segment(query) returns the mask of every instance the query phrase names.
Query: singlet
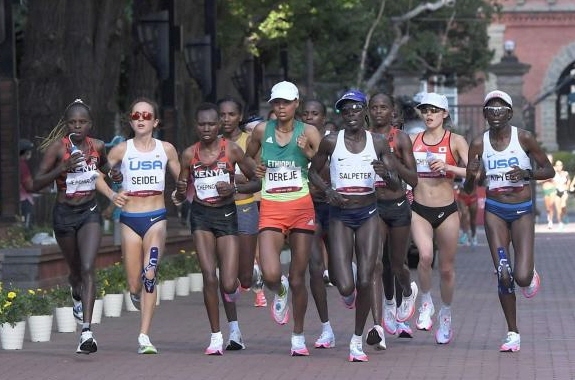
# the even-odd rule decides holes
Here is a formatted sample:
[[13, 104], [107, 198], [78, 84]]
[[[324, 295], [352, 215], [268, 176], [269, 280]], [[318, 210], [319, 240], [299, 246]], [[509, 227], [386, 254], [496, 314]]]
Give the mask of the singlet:
[[227, 140], [223, 138], [219, 138], [220, 153], [216, 159], [210, 163], [202, 162], [200, 158], [200, 142], [193, 144], [193, 156], [189, 163], [190, 173], [193, 178], [193, 182], [195, 190], [196, 197], [201, 200], [208, 203], [216, 203], [222, 199], [216, 188], [216, 182], [234, 183], [234, 168], [231, 164], [227, 152], [227, 148], [228, 144]]
[[378, 158], [375, 149], [371, 132], [365, 131], [366, 137], [366, 141], [364, 149], [358, 153], [350, 153], [346, 147], [344, 139], [345, 131], [343, 130], [338, 132], [336, 144], [330, 160], [330, 172], [332, 188], [340, 194], [353, 195], [362, 195], [374, 193], [375, 183], [375, 172], [371, 163]]
[[502, 151], [497, 151], [491, 146], [489, 135], [489, 131], [486, 131], [483, 136], [483, 147], [482, 160], [485, 168], [487, 185], [486, 186], [489, 191], [504, 192], [520, 191], [525, 185], [529, 184], [529, 181], [522, 180], [514, 182], [511, 181], [507, 173], [512, 170], [512, 166], [518, 166], [522, 169], [531, 169], [531, 163], [528, 156], [521, 146], [518, 137], [517, 127], [511, 126], [511, 135], [509, 145]]
[[[379, 135], [386, 137], [390, 147], [390, 151], [397, 156], [397, 152], [395, 150], [396, 145], [395, 142], [395, 138], [398, 133], [399, 129], [392, 125], [389, 132], [387, 136], [383, 133]], [[375, 174], [375, 187], [377, 188], [381, 188], [386, 187], [386, 182], [377, 174]], [[398, 158], [400, 158], [399, 155]]]
[[132, 138], [127, 141], [126, 151], [121, 163], [121, 171], [123, 175], [123, 179], [122, 188], [131, 196], [139, 196], [143, 197], [162, 194], [165, 188], [165, 177], [167, 160], [167, 156], [163, 147], [162, 140], [154, 139], [155, 145], [154, 149], [148, 152], [137, 151]]
[[[247, 142], [249, 135], [248, 133], [244, 132], [242, 132], [239, 137], [235, 142], [245, 153], [247, 146]], [[235, 169], [236, 173], [241, 173], [241, 169], [240, 169], [238, 164], [236, 162]]]
[[[56, 180], [58, 189], [66, 193], [66, 197], [81, 197], [90, 195], [96, 190], [96, 179], [99, 174], [97, 170], [100, 163], [100, 153], [95, 149], [92, 138], [86, 137], [85, 140], [88, 146], [88, 153], [84, 152], [86, 162], [85, 166], [78, 167], [71, 169], [67, 172], [63, 171]], [[72, 145], [68, 137], [64, 137], [61, 141], [65, 148], [65, 152], [62, 158], [63, 161], [70, 158]]]
[[425, 132], [418, 133], [413, 144], [413, 152], [416, 163], [417, 172], [419, 178], [438, 178], [442, 177], [447, 178], [454, 178], [454, 174], [449, 172], [445, 173], [437, 171], [432, 171], [429, 167], [427, 156], [432, 155], [437, 159], [444, 161], [446, 165], [457, 166], [457, 163], [451, 151], [450, 144], [451, 131], [445, 130], [444, 135], [440, 142], [434, 145], [427, 145], [423, 140], [423, 136]]
[[304, 123], [298, 120], [294, 121], [294, 128], [291, 139], [286, 145], [282, 146], [278, 145], [275, 135], [277, 120], [271, 120], [266, 123], [263, 139], [261, 143], [261, 162], [267, 167], [265, 176], [262, 181], [262, 198], [268, 200], [283, 202], [297, 200], [309, 194], [308, 179], [308, 166], [309, 160], [297, 145], [297, 137], [304, 133], [305, 127]]

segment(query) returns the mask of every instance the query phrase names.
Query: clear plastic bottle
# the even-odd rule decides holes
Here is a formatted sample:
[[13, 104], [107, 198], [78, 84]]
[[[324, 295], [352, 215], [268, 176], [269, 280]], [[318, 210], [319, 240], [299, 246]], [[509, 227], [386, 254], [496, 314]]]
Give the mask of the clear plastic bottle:
[[[428, 148], [426, 151], [426, 160], [429, 166], [431, 164], [436, 158], [435, 154], [430, 151]], [[439, 172], [443, 175], [445, 175], [445, 171], [443, 170], [442, 170]]]
[[[71, 145], [70, 150], [70, 155], [73, 156], [79, 154], [83, 156], [83, 152], [72, 142], [71, 137], [74, 134], [70, 134], [68, 137], [69, 140]], [[85, 159], [83, 159], [77, 166], [77, 167], [81, 167], [83, 168], [87, 166]]]

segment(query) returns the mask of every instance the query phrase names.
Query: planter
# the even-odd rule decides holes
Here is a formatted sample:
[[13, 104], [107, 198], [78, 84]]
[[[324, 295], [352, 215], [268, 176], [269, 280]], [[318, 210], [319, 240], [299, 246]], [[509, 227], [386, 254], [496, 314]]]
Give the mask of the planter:
[[96, 299], [94, 303], [94, 304], [91, 323], [94, 324], [100, 324], [101, 322], [103, 311], [103, 300], [101, 299]]
[[54, 309], [54, 313], [56, 320], [57, 332], [62, 333], [75, 332], [77, 324], [76, 320], [73, 315], [72, 307], [59, 307]]
[[159, 298], [162, 300], [174, 300], [175, 296], [175, 280], [165, 280], [160, 284], [161, 286], [159, 294]]
[[186, 276], [182, 277], [180, 277], [176, 278], [176, 295], [179, 296], [188, 296], [190, 291], [190, 279]]
[[124, 296], [123, 292], [119, 294], [106, 294], [103, 299], [104, 303], [104, 315], [107, 317], [120, 317], [121, 315], [123, 303]]
[[188, 275], [190, 279], [190, 291], [193, 292], [201, 292], [203, 289], [203, 277], [201, 273], [191, 273]]
[[138, 309], [134, 306], [132, 301], [131, 298], [130, 293], [129, 291], [125, 291], [124, 294], [125, 307], [126, 311], [132, 312], [133, 311], [138, 311]]
[[9, 350], [18, 350], [22, 349], [24, 340], [25, 327], [26, 323], [25, 321], [21, 321], [16, 323], [13, 327], [8, 323], [0, 324], [0, 338], [2, 349]]
[[46, 342], [50, 341], [52, 329], [53, 319], [53, 315], [41, 315], [37, 316], [28, 316], [28, 322], [30, 337], [31, 342]]

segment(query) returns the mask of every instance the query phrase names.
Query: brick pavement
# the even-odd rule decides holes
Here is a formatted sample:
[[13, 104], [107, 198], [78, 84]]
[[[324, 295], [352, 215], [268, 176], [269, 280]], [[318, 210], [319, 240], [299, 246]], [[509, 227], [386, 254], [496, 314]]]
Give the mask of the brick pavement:
[[[291, 324], [279, 327], [272, 320], [268, 309], [252, 307], [253, 293], [245, 294], [238, 304], [239, 323], [248, 349], [240, 352], [227, 352], [221, 357], [204, 356], [203, 351], [209, 340], [209, 328], [201, 294], [197, 293], [171, 301], [162, 301], [154, 321], [151, 338], [161, 353], [155, 356], [136, 355], [139, 314], [125, 311], [120, 318], [105, 318], [93, 329], [99, 344], [99, 352], [88, 356], [74, 354], [77, 334], [53, 332], [51, 342], [40, 343], [25, 342], [23, 351], [0, 351], [0, 380], [29, 379], [153, 379], [345, 379], [349, 378], [408, 379], [575, 379], [575, 333], [573, 329], [575, 297], [566, 291], [572, 288], [574, 265], [575, 224], [570, 224], [562, 234], [547, 230], [545, 225], [537, 225], [536, 248], [536, 264], [542, 279], [542, 289], [534, 299], [526, 300], [518, 291], [518, 318], [522, 341], [521, 351], [517, 353], [498, 353], [498, 347], [507, 330], [496, 294], [496, 281], [487, 251], [484, 234], [480, 233], [480, 246], [474, 249], [462, 246], [457, 258], [457, 287], [453, 308], [454, 340], [449, 345], [439, 346], [435, 344], [433, 333], [416, 331], [414, 339], [410, 340], [387, 336], [388, 350], [377, 352], [366, 346], [370, 359], [368, 363], [347, 363], [348, 344], [353, 328], [354, 311], [343, 308], [335, 288], [328, 288], [331, 322], [336, 334], [337, 347], [329, 350], [316, 350], [311, 347], [321, 329], [311, 295], [306, 320], [306, 337], [311, 357], [289, 357]], [[434, 273], [433, 299], [438, 306], [438, 276]], [[221, 321], [225, 340], [228, 331], [221, 311]]]

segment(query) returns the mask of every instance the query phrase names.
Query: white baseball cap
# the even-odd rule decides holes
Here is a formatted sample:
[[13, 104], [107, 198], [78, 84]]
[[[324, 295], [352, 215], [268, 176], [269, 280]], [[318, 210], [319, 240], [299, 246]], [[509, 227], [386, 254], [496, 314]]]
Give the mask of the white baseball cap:
[[510, 95], [505, 92], [499, 90], [496, 90], [489, 92], [486, 96], [484, 100], [484, 107], [488, 102], [493, 99], [501, 99], [511, 107], [512, 107], [512, 100], [510, 96]]
[[429, 93], [424, 93], [417, 108], [420, 108], [425, 105], [431, 105], [440, 108], [444, 110], [448, 110], [448, 101], [446, 96], [438, 93], [428, 92]]
[[297, 87], [292, 83], [287, 81], [283, 81], [276, 84], [272, 87], [271, 94], [270, 98], [268, 102], [270, 102], [276, 99], [283, 99], [287, 100], [292, 101], [299, 98], [299, 92]]

